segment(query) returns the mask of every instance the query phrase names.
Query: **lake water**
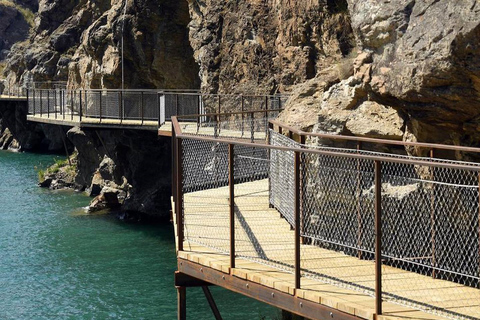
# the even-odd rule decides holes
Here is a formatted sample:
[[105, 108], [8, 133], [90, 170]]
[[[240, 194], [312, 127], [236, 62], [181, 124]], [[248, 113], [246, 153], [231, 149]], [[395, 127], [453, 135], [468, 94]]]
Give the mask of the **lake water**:
[[[152, 225], [128, 224], [108, 215], [86, 215], [84, 208], [91, 200], [83, 194], [69, 191], [50, 191], [36, 187], [37, 177], [34, 167], [45, 167], [53, 162], [53, 156], [0, 151], [0, 319], [176, 319], [176, 291], [173, 285], [173, 274], [176, 268], [173, 232], [172, 225]], [[224, 319], [277, 319], [279, 310], [220, 288], [211, 289]], [[188, 288], [187, 293], [187, 305], [188, 319], [202, 320], [214, 318], [200, 288]]]

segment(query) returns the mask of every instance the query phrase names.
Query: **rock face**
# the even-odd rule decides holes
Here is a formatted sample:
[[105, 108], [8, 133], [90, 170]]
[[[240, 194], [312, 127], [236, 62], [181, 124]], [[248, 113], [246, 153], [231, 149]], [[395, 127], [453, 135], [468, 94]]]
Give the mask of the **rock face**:
[[190, 39], [196, 60], [200, 67], [200, 75], [203, 91], [210, 92], [272, 93], [286, 90], [290, 86], [314, 77], [321, 70], [350, 53], [354, 45], [353, 37], [346, 9], [346, 1], [295, 1], [283, 0], [261, 1], [254, 0], [240, 1], [227, 1], [217, 0], [197, 1], [189, 0], [191, 20], [190, 25]]
[[[64, 152], [63, 138], [65, 134], [65, 129], [59, 126], [27, 122], [27, 107], [26, 103], [20, 102], [0, 102], [0, 149], [17, 149], [21, 151], [52, 152], [56, 153], [60, 152]], [[69, 149], [73, 150], [72, 145], [67, 141], [65, 141]]]
[[13, 44], [17, 42], [23, 41], [27, 39], [29, 32], [30, 26], [24, 15], [19, 10], [18, 4], [11, 2], [6, 1], [0, 4], [0, 61], [4, 60]]
[[[478, 125], [480, 117], [480, 49], [478, 44], [480, 39], [480, 7], [475, 0], [447, 1], [391, 1], [385, 2], [348, 0], [348, 14], [357, 46], [356, 58], [351, 60], [345, 59], [339, 63], [340, 69], [349, 69], [353, 72], [340, 72], [326, 69], [314, 79], [297, 87], [281, 118], [287, 121], [299, 110], [313, 110], [318, 117], [317, 125], [310, 119], [296, 121], [298, 126], [315, 130], [362, 136], [469, 145], [478, 145]], [[337, 81], [331, 81], [335, 76], [339, 76]]]
[[75, 178], [76, 189], [89, 189], [91, 196], [96, 196], [91, 205], [93, 211], [116, 206], [121, 203], [124, 211], [147, 216], [166, 219], [169, 215], [169, 204], [171, 193], [171, 176], [170, 139], [157, 140], [156, 132], [151, 132], [136, 130], [104, 130], [100, 131], [86, 130], [75, 127], [68, 131], [67, 135], [78, 151], [77, 164], [77, 174]]
[[145, 0], [137, 1], [97, 1], [93, 2], [62, 0], [51, 1], [43, 0], [39, 3], [38, 15], [35, 20], [35, 27], [29, 43], [15, 46], [9, 56], [6, 71], [9, 81], [24, 83], [28, 81], [68, 80], [71, 87], [121, 88], [121, 79], [122, 33], [124, 60], [125, 88], [195, 88], [199, 86], [198, 71], [188, 39], [187, 25], [189, 21], [187, 2], [170, 0], [154, 1]]

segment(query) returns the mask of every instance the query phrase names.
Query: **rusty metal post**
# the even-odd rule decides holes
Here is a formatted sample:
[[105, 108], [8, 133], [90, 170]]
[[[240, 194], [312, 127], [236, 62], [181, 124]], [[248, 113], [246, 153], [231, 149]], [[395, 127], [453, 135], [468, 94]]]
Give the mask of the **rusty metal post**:
[[177, 292], [177, 320], [186, 320], [186, 287], [180, 286], [176, 286]]
[[183, 223], [183, 163], [182, 156], [183, 152], [182, 139], [177, 137], [176, 146], [176, 186], [177, 186], [175, 203], [176, 205], [177, 234], [178, 240], [178, 251], [183, 251], [184, 232]]
[[301, 289], [301, 271], [300, 248], [301, 238], [300, 229], [300, 223], [301, 219], [300, 214], [300, 197], [301, 193], [300, 178], [300, 152], [295, 150], [294, 167], [294, 179], [295, 201], [294, 205], [295, 225], [295, 265], [295, 289]]
[[[357, 234], [357, 255], [360, 260], [363, 256], [361, 248], [362, 243], [363, 227], [362, 222], [361, 201], [360, 197], [361, 189], [361, 177], [360, 170], [361, 168], [360, 159], [357, 159], [357, 186], [356, 190], [357, 202], [357, 223], [358, 227]], [[361, 141], [357, 141], [357, 154], [359, 154], [362, 147]]]
[[230, 268], [231, 270], [235, 268], [235, 206], [234, 183], [234, 144], [229, 144], [229, 186], [229, 209], [230, 237]]
[[242, 118], [241, 125], [241, 132], [242, 132], [241, 136], [243, 137], [244, 133], [244, 97], [242, 93], [241, 98], [241, 120]]
[[265, 96], [265, 127], [269, 126], [268, 125], [268, 109], [269, 111], [268, 105], [269, 97], [267, 96]]
[[171, 149], [172, 149], [171, 154], [172, 175], [171, 177], [172, 181], [172, 195], [175, 202], [176, 202], [176, 158], [177, 154], [176, 139], [176, 134], [172, 124]]
[[[432, 179], [431, 192], [430, 201], [431, 211], [430, 215], [431, 221], [431, 239], [432, 261], [432, 278], [434, 278], [435, 279], [437, 275], [435, 270], [436, 266], [436, 244], [435, 215], [435, 193], [434, 195], [435, 186], [433, 182], [435, 178], [435, 171], [434, 167], [431, 167], [431, 181]], [[434, 157], [434, 148], [430, 149], [430, 158], [433, 159]]]
[[217, 306], [211, 293], [208, 287], [209, 286], [202, 286], [202, 289], [209, 305], [216, 320], [222, 320], [222, 318]]
[[382, 172], [382, 164], [380, 160], [375, 160], [375, 311], [376, 315], [382, 315], [382, 217], [381, 198]]
[[478, 275], [479, 279], [476, 287], [480, 289], [480, 171], [476, 174], [478, 174], [478, 222], [477, 220], [478, 228], [478, 260], [477, 258], [478, 264]]

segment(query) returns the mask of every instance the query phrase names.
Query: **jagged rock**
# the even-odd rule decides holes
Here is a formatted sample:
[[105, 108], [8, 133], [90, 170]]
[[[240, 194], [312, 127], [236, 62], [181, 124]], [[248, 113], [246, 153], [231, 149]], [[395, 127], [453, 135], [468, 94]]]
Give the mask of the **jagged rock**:
[[0, 137], [0, 149], [4, 150], [8, 149], [8, 147], [13, 140], [14, 138], [9, 129], [7, 127], [2, 133], [2, 134]]
[[354, 135], [375, 138], [385, 138], [395, 140], [402, 140], [403, 132], [404, 122], [396, 110], [372, 101], [365, 101], [359, 106], [347, 120], [345, 124], [345, 128]]
[[13, 44], [17, 42], [23, 41], [27, 39], [30, 27], [29, 23], [27, 21], [21, 12], [14, 5], [7, 2], [2, 2], [0, 5], [0, 61], [4, 59], [7, 55], [9, 51]]
[[191, 20], [190, 25], [190, 41], [194, 50], [194, 56], [200, 67], [200, 75], [203, 90], [209, 92], [272, 93], [276, 91], [286, 91], [291, 85], [298, 84], [315, 77], [318, 72], [337, 62], [344, 56], [348, 55], [354, 46], [354, 40], [348, 17], [348, 11], [345, 10], [346, 2], [341, 0], [329, 3], [322, 1], [288, 1], [284, 0], [271, 2], [249, 1], [224, 1], [220, 0], [200, 1], [189, 0]]
[[39, 182], [38, 186], [44, 188], [50, 188], [51, 185], [53, 180], [52, 178], [49, 178], [45, 179], [43, 181]]
[[101, 193], [102, 189], [102, 187], [104, 184], [104, 180], [101, 175], [100, 172], [97, 171], [93, 176], [91, 184], [89, 190], [89, 196], [93, 197], [97, 196]]
[[[357, 36], [359, 46], [372, 53], [373, 64], [371, 86], [373, 92], [386, 104], [404, 110], [413, 121], [418, 121], [419, 126], [414, 132], [422, 142], [427, 135], [430, 142], [450, 142], [445, 132], [458, 134], [463, 142], [472, 143], [478, 136], [477, 129], [466, 128], [463, 124], [470, 121], [475, 122], [480, 112], [480, 82], [478, 74], [480, 67], [480, 7], [476, 0], [444, 1], [390, 1], [384, 4], [373, 0], [363, 1], [349, 0], [349, 10], [354, 31]], [[435, 131], [429, 130], [433, 126]]]
[[[131, 130], [104, 130], [96, 132], [88, 129], [72, 128], [68, 133], [68, 137], [78, 149], [78, 173], [75, 181], [78, 186], [89, 187], [95, 187], [97, 191], [101, 189], [100, 196], [105, 192], [114, 192], [119, 202], [123, 204], [122, 209], [128, 211], [164, 218], [168, 217], [168, 200], [170, 196], [171, 173], [170, 160], [170, 139], [159, 139], [154, 132]], [[103, 203], [100, 198], [94, 203]]]

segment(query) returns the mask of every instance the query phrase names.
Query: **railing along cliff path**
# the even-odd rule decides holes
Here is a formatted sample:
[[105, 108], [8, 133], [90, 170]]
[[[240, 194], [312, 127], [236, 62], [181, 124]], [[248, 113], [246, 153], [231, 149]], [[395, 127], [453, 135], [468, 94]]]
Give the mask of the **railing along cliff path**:
[[[203, 94], [194, 90], [129, 89], [125, 90], [96, 89], [80, 90], [51, 89], [28, 89], [29, 120], [34, 121], [58, 124], [100, 127], [135, 127], [141, 129], [159, 130], [170, 135], [171, 127], [171, 116], [176, 115], [203, 114], [207, 112], [226, 112], [231, 109], [254, 110], [280, 109], [286, 100], [286, 96], [276, 95], [235, 95]], [[193, 120], [202, 121], [201, 117]], [[193, 119], [185, 119], [186, 122]]]
[[[480, 149], [463, 147], [306, 133], [274, 121], [274, 112], [246, 116], [242, 113], [208, 116], [209, 121], [198, 121], [198, 125], [181, 125], [183, 117], [173, 117], [174, 211], [178, 257], [177, 283], [180, 301], [188, 281], [183, 280], [186, 276], [233, 290], [312, 319], [340, 318], [389, 319], [480, 319], [480, 165], [472, 162], [441, 159], [438, 155], [451, 153], [478, 154]], [[407, 146], [426, 150], [427, 157], [413, 157], [403, 154], [380, 152], [386, 146], [403, 148]]]

